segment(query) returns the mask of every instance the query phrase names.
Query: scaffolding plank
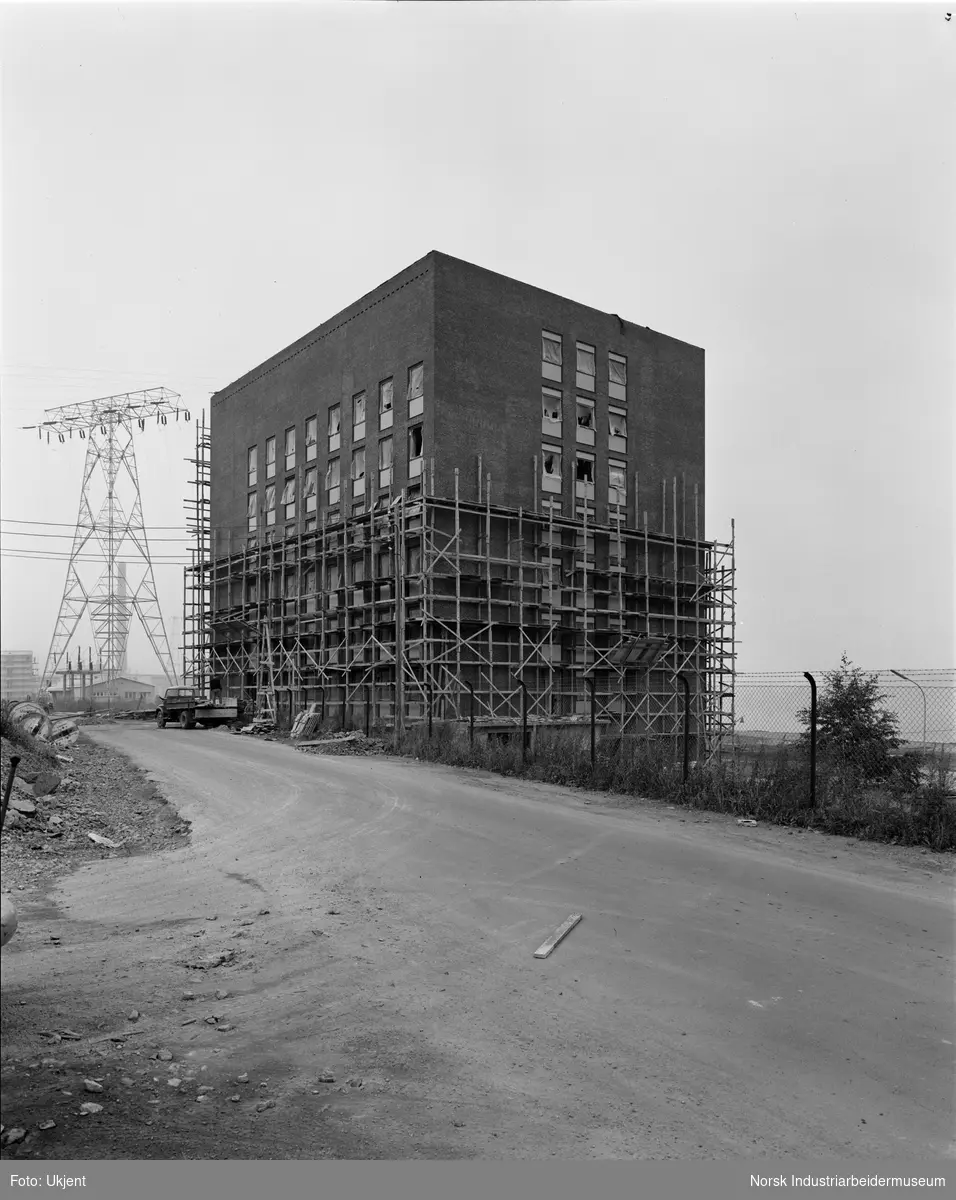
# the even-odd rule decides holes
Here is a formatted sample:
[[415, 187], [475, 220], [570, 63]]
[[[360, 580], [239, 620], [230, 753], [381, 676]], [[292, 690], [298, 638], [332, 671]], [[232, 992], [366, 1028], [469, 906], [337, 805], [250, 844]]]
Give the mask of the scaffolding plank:
[[583, 914], [571, 914], [555, 931], [534, 953], [535, 958], [542, 959], [547, 958], [556, 947], [577, 925], [582, 919]]

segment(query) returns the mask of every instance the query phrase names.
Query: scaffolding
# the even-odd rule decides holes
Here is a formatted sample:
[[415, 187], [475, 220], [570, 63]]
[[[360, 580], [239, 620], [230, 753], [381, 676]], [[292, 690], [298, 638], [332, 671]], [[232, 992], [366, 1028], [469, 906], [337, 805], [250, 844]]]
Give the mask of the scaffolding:
[[[597, 722], [620, 737], [673, 742], [683, 733], [684, 680], [689, 684], [695, 757], [711, 758], [732, 735], [734, 724], [734, 534], [726, 544], [701, 539], [697, 487], [690, 501], [676, 479], [662, 484], [666, 513], [659, 529], [649, 530], [647, 519], [629, 528], [623, 509], [612, 510], [611, 524], [597, 524], [586, 499], [573, 518], [548, 507], [535, 512], [492, 503], [492, 477], [486, 474], [480, 502], [461, 500], [457, 469], [453, 497], [430, 495], [424, 478], [357, 515], [334, 519], [326, 511], [314, 529], [291, 536], [252, 534], [240, 550], [209, 558], [208, 535], [187, 573], [194, 575], [193, 594], [207, 606], [209, 669], [221, 678], [224, 689], [281, 722], [313, 702], [347, 726], [361, 720], [399, 730], [408, 722], [477, 719], [518, 723], [523, 686], [528, 690], [528, 720], [548, 725], [589, 720], [593, 695]], [[646, 638], [664, 639], [667, 649], [648, 671], [630, 662], [627, 648]]]
[[186, 531], [192, 540], [189, 548], [190, 562], [184, 573], [183, 620], [183, 684], [205, 692], [211, 672], [210, 585], [211, 555], [210, 514], [210, 468], [211, 436], [203, 412], [195, 424], [195, 447], [193, 456], [185, 460], [193, 469], [193, 478], [188, 481], [192, 491], [186, 500]]

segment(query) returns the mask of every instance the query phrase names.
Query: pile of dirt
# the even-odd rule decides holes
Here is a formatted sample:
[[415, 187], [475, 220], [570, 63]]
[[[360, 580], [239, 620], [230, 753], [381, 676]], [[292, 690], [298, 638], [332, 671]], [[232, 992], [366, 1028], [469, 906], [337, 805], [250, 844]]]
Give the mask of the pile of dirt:
[[82, 735], [66, 754], [57, 755], [20, 747], [4, 739], [0, 751], [0, 777], [6, 784], [12, 755], [21, 756], [0, 845], [0, 867], [5, 891], [22, 891], [43, 877], [68, 871], [87, 860], [149, 852], [184, 843], [190, 827], [168, 804], [146, 775], [123, 757]]

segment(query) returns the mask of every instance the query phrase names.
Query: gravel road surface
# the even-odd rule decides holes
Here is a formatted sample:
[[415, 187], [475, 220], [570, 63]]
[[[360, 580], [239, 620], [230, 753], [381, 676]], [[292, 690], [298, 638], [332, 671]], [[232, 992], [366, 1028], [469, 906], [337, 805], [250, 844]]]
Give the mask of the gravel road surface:
[[[559, 1158], [918, 1157], [952, 1155], [954, 1038], [952, 872], [876, 847], [811, 833], [737, 826], [731, 818], [649, 806], [624, 810], [600, 796], [388, 757], [328, 758], [229, 733], [115, 726], [90, 730], [91, 736], [132, 756], [192, 827], [191, 842], [153, 856], [115, 857], [68, 875], [4, 953], [4, 1003], [28, 999], [10, 1033], [26, 1045], [45, 997], [70, 998], [66, 1018], [77, 1028], [94, 1014], [135, 1008], [150, 1087], [163, 1071], [207, 1080], [203, 1103], [164, 1093], [116, 1139], [120, 1110], [103, 1133], [113, 1155], [222, 1157]], [[548, 959], [534, 959], [535, 949], [573, 912], [584, 918]], [[60, 932], [57, 947], [39, 945], [45, 921]], [[171, 1052], [170, 1066], [145, 1057], [148, 1045]]]

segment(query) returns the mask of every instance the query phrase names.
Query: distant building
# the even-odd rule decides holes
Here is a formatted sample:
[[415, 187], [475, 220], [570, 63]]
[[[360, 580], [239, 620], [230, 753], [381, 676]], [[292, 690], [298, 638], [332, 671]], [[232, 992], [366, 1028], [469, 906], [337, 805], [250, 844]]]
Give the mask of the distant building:
[[0, 697], [7, 700], [23, 700], [35, 694], [39, 687], [39, 678], [33, 651], [4, 651], [0, 656]]
[[94, 700], [102, 700], [109, 699], [124, 703], [130, 707], [135, 707], [138, 702], [143, 703], [154, 700], [156, 693], [156, 689], [153, 684], [144, 682], [125, 676], [117, 676], [110, 682], [105, 679], [94, 683], [89, 691]]

